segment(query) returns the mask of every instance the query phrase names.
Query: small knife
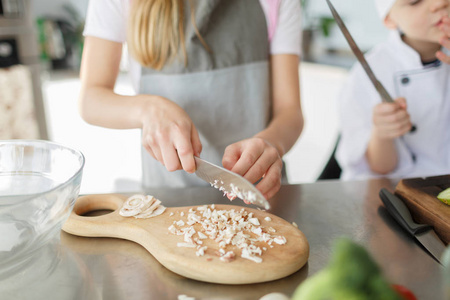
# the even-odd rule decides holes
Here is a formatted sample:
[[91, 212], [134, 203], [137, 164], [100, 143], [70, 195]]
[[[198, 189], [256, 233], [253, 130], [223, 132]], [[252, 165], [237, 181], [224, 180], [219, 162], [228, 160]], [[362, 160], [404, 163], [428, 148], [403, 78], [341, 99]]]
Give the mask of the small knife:
[[[365, 58], [364, 55], [357, 45], [340, 16], [330, 1], [331, 0], [326, 0], [328, 5], [335, 20], [337, 24], [344, 36], [353, 52], [362, 66], [375, 88], [381, 97], [382, 101], [391, 103], [394, 102], [390, 95], [381, 83], [376, 77]], [[417, 128], [415, 125], [412, 125], [410, 132], [415, 132]]]
[[442, 241], [437, 235], [431, 225], [421, 224], [416, 224], [413, 220], [409, 210], [402, 200], [384, 188], [379, 191], [379, 196], [389, 212], [398, 223], [421, 243], [438, 262], [442, 264], [441, 261], [442, 255], [446, 248], [445, 244]]
[[244, 178], [242, 176], [194, 156], [196, 164], [196, 169], [195, 174], [202, 179], [221, 191], [230, 195], [234, 195], [248, 202], [266, 209], [270, 209], [270, 205], [259, 190], [254, 185]]

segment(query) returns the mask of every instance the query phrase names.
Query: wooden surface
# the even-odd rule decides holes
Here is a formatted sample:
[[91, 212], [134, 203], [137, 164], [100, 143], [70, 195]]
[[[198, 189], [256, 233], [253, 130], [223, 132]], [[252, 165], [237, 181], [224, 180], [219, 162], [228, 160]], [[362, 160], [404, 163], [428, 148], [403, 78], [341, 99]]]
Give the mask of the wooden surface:
[[450, 241], [450, 206], [443, 203], [437, 199], [437, 195], [443, 190], [450, 187], [450, 175], [446, 175], [444, 176], [440, 176], [424, 178], [419, 178], [405, 179], [399, 182], [396, 188], [395, 193], [402, 198], [410, 210], [414, 220], [418, 223], [429, 224], [433, 226], [436, 232], [447, 245]]
[[[309, 244], [304, 234], [290, 223], [270, 213], [250, 208], [245, 208], [248, 212], [253, 212], [263, 227], [272, 227], [276, 230], [276, 234], [284, 236], [288, 242], [284, 245], [274, 244], [273, 248], [268, 247], [265, 243], [260, 243], [261, 247], [266, 246], [267, 250], [262, 255], [263, 263], [257, 263], [240, 257], [240, 251], [236, 246], [227, 245], [226, 251], [232, 250], [238, 255], [234, 261], [228, 263], [220, 261], [215, 253], [218, 249], [218, 244], [210, 240], [204, 240], [204, 245], [208, 246], [204, 256], [199, 257], [195, 255], [196, 248], [183, 248], [177, 247], [177, 242], [183, 242], [183, 236], [174, 235], [169, 233], [168, 228], [173, 222], [181, 219], [186, 222], [189, 209], [197, 206], [175, 207], [168, 207], [162, 215], [147, 219], [126, 218], [119, 215], [119, 210], [127, 197], [119, 194], [106, 194], [79, 197], [68, 220], [64, 225], [63, 230], [71, 234], [88, 237], [110, 237], [131, 240], [141, 245], [151, 253], [160, 263], [173, 272], [186, 277], [202, 281], [225, 284], [245, 284], [271, 281], [285, 277], [294, 273], [305, 265], [309, 256]], [[92, 217], [82, 216], [96, 210], [113, 210], [108, 214]], [[243, 207], [228, 205], [215, 205], [216, 209], [239, 209]], [[263, 220], [267, 215], [271, 218], [270, 222]], [[172, 217], [168, 216], [171, 212], [175, 213]], [[180, 212], [184, 212], [184, 217], [180, 216]]]

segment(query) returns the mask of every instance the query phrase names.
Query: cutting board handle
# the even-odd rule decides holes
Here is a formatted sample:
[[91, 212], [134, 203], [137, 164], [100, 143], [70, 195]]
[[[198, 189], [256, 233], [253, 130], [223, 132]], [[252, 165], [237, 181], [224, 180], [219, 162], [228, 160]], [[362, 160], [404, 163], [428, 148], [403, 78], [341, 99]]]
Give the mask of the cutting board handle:
[[82, 216], [90, 212], [101, 210], [110, 210], [114, 211], [119, 210], [122, 206], [124, 202], [123, 198], [118, 195], [112, 194], [103, 194], [101, 195], [90, 195], [79, 197], [74, 205], [73, 212], [79, 216]]
[[[115, 232], [120, 224], [120, 216], [118, 212], [122, 206], [126, 199], [123, 195], [115, 194], [102, 194], [100, 195], [92, 195], [82, 196], [77, 199], [69, 218], [63, 226], [63, 230], [69, 233], [77, 235], [94, 237], [109, 236], [115, 237], [116, 236]], [[84, 216], [90, 212], [97, 211], [100, 210], [110, 210], [113, 212], [98, 216]]]
[[413, 236], [424, 231], [431, 229], [431, 225], [418, 224], [414, 221], [410, 212], [406, 205], [396, 196], [391, 193], [386, 189], [382, 188], [379, 193], [380, 198], [385, 205], [387, 209], [397, 222]]

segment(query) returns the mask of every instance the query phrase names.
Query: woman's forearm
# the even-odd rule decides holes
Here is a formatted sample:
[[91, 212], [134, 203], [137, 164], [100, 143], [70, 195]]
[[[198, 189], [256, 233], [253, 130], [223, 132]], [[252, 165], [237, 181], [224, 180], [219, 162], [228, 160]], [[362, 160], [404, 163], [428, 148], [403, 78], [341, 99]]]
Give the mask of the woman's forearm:
[[304, 121], [302, 113], [300, 97], [300, 91], [299, 57], [295, 55], [280, 54], [282, 55], [271, 55], [271, 69], [272, 97], [273, 101], [272, 106], [272, 120], [266, 129], [255, 135], [255, 137], [263, 138], [276, 147], [281, 157], [294, 145], [300, 134], [303, 128]]
[[255, 137], [259, 137], [264, 139], [276, 147], [281, 157], [288, 152], [297, 140], [303, 128], [303, 119], [300, 107], [298, 110], [287, 109], [284, 111], [280, 112], [273, 118], [268, 127], [264, 130], [255, 135]]
[[82, 93], [82, 98], [79, 102], [79, 111], [81, 116], [87, 123], [98, 126], [116, 129], [125, 129], [142, 128], [142, 115], [145, 110], [146, 105], [150, 104], [152, 100], [152, 96], [147, 95], [125, 96], [116, 94], [108, 88], [100, 87], [91, 87]]

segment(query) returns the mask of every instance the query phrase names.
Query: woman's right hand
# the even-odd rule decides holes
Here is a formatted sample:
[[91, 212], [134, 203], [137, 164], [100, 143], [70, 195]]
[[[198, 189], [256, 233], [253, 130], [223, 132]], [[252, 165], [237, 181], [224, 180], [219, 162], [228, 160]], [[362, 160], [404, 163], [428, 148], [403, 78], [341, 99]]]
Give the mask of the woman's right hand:
[[140, 118], [142, 125], [142, 143], [146, 150], [157, 160], [165, 166], [167, 170], [171, 172], [177, 170], [183, 169], [187, 172], [192, 173], [195, 171], [195, 165], [194, 156], [200, 156], [202, 147], [198, 133], [191, 119], [188, 115], [180, 106], [166, 98], [158, 96], [148, 96], [143, 103], [143, 107]]
[[374, 132], [379, 139], [386, 139], [391, 140], [401, 136], [405, 134], [411, 130], [412, 124], [410, 120], [410, 116], [407, 110], [406, 100], [403, 98], [398, 98], [392, 103], [386, 103], [384, 102], [376, 105], [373, 111], [373, 118]]

